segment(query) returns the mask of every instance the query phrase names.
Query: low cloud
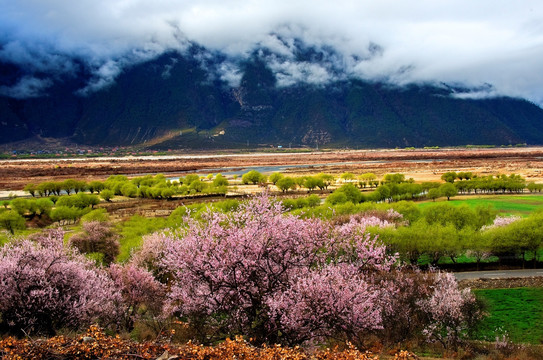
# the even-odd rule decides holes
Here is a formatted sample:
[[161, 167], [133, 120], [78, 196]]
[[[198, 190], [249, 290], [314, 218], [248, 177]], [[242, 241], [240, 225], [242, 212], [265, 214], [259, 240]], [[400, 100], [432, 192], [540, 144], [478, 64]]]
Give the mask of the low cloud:
[[243, 74], [241, 70], [237, 64], [229, 62], [222, 62], [216, 70], [218, 74], [220, 79], [225, 82], [232, 87], [239, 87]]
[[294, 85], [298, 83], [306, 83], [314, 85], [323, 85], [331, 82], [332, 76], [327, 68], [320, 64], [305, 62], [296, 62], [286, 61], [282, 62], [274, 61], [269, 64], [270, 69], [275, 73], [277, 80], [277, 85], [280, 87], [285, 87]]
[[29, 72], [44, 72], [52, 75], [73, 73], [77, 66], [74, 63], [74, 59], [72, 56], [55, 51], [54, 47], [48, 46], [41, 44], [35, 44], [35, 46], [30, 46], [26, 43], [16, 40], [4, 44], [0, 49], [0, 61], [5, 62], [14, 63], [22, 67]]
[[110, 60], [106, 62], [93, 71], [93, 76], [90, 80], [86, 87], [78, 91], [81, 95], [86, 95], [111, 85], [113, 84], [117, 76], [121, 73], [122, 69], [122, 64], [118, 62]]
[[[384, 81], [400, 86], [411, 83], [458, 83], [475, 88], [487, 83], [492, 84], [492, 91], [481, 91], [489, 96], [505, 95], [525, 98], [543, 105], [543, 74], [540, 64], [543, 54], [543, 3], [538, 0], [510, 2], [455, 0], [418, 0], [406, 1], [340, 0], [333, 2], [322, 0], [281, 0], [269, 2], [203, 0], [196, 2], [132, 0], [115, 1], [97, 0], [51, 0], [0, 0], [0, 61], [16, 63], [26, 68], [30, 76], [20, 80], [21, 88], [39, 79], [34, 74], [44, 72], [56, 75], [73, 73], [81, 62], [94, 74], [82, 93], [95, 91], [112, 83], [123, 68], [173, 50], [184, 53], [191, 43], [203, 46], [212, 54], [222, 54], [222, 60], [219, 64], [201, 60], [202, 67], [213, 72], [212, 76], [237, 87], [242, 75], [239, 64], [260, 49], [265, 49], [261, 56], [276, 75], [278, 86], [289, 86], [300, 82], [318, 85], [347, 78]], [[319, 56], [303, 58], [303, 49], [313, 49]], [[40, 92], [50, 86], [42, 80], [42, 85]], [[170, 73], [166, 68], [163, 77]]]
[[30, 76], [23, 76], [14, 86], [0, 86], [0, 94], [6, 96], [18, 99], [30, 98], [39, 97], [44, 95], [46, 89], [53, 85], [53, 81], [49, 79], [40, 79]]

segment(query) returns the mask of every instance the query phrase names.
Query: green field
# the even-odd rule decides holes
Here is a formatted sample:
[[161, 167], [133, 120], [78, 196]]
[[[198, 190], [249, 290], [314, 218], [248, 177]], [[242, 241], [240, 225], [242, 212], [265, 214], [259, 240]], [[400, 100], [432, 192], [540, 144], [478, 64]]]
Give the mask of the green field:
[[[484, 206], [491, 206], [503, 215], [513, 215], [526, 216], [539, 209], [543, 209], [543, 195], [488, 195], [490, 196], [466, 197], [451, 198], [450, 204], [455, 205], [467, 204], [471, 207]], [[424, 202], [419, 204], [420, 209], [430, 205], [434, 202]]]
[[473, 290], [477, 297], [481, 299], [486, 303], [489, 316], [485, 318], [476, 330], [474, 335], [475, 339], [482, 340], [495, 341], [496, 336], [504, 334], [505, 331], [511, 340], [518, 343], [526, 343], [539, 344], [543, 342], [543, 288], [516, 288], [512, 289], [503, 289]]

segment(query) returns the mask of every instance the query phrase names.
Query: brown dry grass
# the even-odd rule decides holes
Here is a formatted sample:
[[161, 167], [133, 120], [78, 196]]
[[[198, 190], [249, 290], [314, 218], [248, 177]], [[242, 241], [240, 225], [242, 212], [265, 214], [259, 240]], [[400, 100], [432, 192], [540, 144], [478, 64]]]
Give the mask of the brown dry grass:
[[480, 174], [517, 173], [531, 181], [543, 182], [543, 147], [538, 147], [525, 148], [463, 149], [415, 150], [359, 150], [306, 153], [265, 153], [220, 155], [211, 153], [207, 155], [147, 158], [86, 159], [74, 160], [47, 159], [30, 161], [16, 160], [8, 160], [0, 161], [0, 190], [20, 190], [28, 183], [75, 178], [89, 181], [94, 179], [102, 180], [113, 174], [124, 174], [130, 176], [148, 173], [166, 173], [172, 175], [188, 172], [208, 172], [210, 168], [216, 173], [217, 169], [232, 168], [244, 169], [249, 166], [282, 166], [310, 165], [310, 167], [290, 169], [284, 172], [294, 176], [324, 172], [339, 175], [347, 170], [356, 174], [372, 172], [379, 176], [388, 173], [399, 172], [418, 181], [438, 181], [442, 173], [449, 171], [469, 171]]

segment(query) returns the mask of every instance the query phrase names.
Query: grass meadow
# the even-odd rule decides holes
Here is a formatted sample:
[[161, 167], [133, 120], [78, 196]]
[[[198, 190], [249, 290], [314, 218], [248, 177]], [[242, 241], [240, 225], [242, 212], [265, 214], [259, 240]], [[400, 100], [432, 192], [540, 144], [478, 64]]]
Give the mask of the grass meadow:
[[539, 344], [543, 343], [543, 288], [513, 288], [511, 289], [496, 289], [474, 290], [476, 296], [484, 301], [487, 307], [486, 311], [489, 314], [475, 331], [474, 335], [475, 339], [481, 340], [496, 341], [496, 336], [507, 334], [510, 340], [516, 343], [522, 343]]
[[[466, 204], [471, 207], [484, 206], [490, 205], [502, 215], [513, 215], [526, 216], [535, 211], [543, 208], [543, 195], [491, 195], [478, 197], [468, 196], [459, 196], [450, 200], [449, 203], [453, 205], [459, 205]], [[423, 202], [419, 204], [420, 209], [430, 205], [434, 202]]]

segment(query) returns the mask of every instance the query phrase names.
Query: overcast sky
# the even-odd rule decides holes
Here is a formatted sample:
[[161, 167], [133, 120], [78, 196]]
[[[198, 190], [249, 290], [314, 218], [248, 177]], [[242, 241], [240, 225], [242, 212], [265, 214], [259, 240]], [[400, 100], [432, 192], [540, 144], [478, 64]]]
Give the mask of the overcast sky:
[[[2, 93], [17, 97], [37, 95], [53, 83], [55, 76], [73, 71], [73, 57], [83, 60], [95, 72], [87, 90], [96, 89], [113, 81], [125, 65], [157, 56], [165, 51], [176, 49], [182, 52], [190, 42], [197, 43], [212, 51], [219, 51], [228, 55], [228, 59], [215, 70], [234, 87], [241, 76], [236, 64], [258, 48], [266, 48], [272, 52], [265, 59], [276, 74], [279, 86], [287, 86], [297, 82], [320, 84], [348, 77], [392, 82], [400, 85], [410, 83], [444, 83], [471, 87], [481, 90], [457, 96], [507, 95], [525, 98], [543, 105], [543, 0], [351, 0], [276, 0], [272, 1], [228, 0], [0, 0], [0, 60], [23, 64], [31, 72], [12, 87], [0, 87]], [[335, 49], [320, 62], [299, 62], [293, 57], [294, 39], [318, 49]], [[32, 75], [32, 71], [51, 72], [51, 78], [40, 78]]]

